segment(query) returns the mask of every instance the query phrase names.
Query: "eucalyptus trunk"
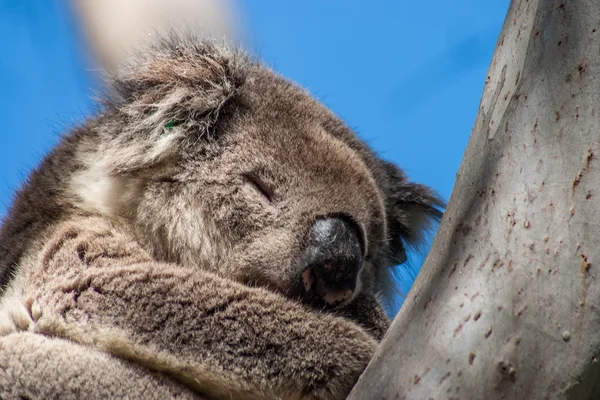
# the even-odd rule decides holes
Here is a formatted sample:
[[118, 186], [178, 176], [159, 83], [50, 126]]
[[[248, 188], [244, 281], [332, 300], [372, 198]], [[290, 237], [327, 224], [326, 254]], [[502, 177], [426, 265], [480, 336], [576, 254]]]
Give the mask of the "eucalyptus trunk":
[[454, 190], [428, 258], [380, 348], [351, 395], [351, 399], [600, 399], [600, 390], [600, 264], [600, 145], [600, 0], [549, 1], [513, 0], [496, 46], [475, 125], [458, 174]]

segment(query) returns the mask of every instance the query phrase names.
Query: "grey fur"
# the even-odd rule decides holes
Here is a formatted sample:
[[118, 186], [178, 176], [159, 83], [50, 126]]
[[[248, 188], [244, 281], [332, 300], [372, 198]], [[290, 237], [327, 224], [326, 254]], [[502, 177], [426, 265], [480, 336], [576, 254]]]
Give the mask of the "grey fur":
[[[428, 188], [409, 182], [398, 168], [380, 159], [329, 111], [302, 90], [240, 52], [214, 42], [173, 35], [150, 46], [109, 81], [112, 92], [98, 115], [65, 136], [19, 191], [0, 232], [0, 334], [0, 346], [22, 334], [24, 340], [39, 340], [23, 330], [45, 335], [75, 357], [81, 357], [81, 345], [96, 348], [87, 355], [100, 365], [97, 376], [113, 367], [131, 377], [131, 396], [140, 393], [141, 371], [148, 371], [158, 392], [192, 390], [211, 398], [344, 398], [367, 363], [389, 324], [378, 302], [392, 295], [391, 267], [405, 260], [405, 246], [416, 246], [432, 220], [439, 218], [441, 202]], [[334, 309], [322, 310], [300, 302], [290, 290], [297, 276], [298, 262], [308, 230], [317, 217], [347, 215], [361, 228], [367, 252], [352, 300]], [[52, 382], [34, 383], [15, 395], [6, 376], [0, 376], [0, 397], [52, 398]], [[92, 389], [86, 395], [103, 399], [107, 379], [93, 379], [94, 372], [86, 371]], [[0, 359], [0, 371], [14, 370], [18, 353]], [[164, 382], [166, 375], [189, 389]], [[57, 357], [53, 366], [59, 370], [65, 361]], [[75, 387], [67, 385], [64, 393], [78, 393]]]

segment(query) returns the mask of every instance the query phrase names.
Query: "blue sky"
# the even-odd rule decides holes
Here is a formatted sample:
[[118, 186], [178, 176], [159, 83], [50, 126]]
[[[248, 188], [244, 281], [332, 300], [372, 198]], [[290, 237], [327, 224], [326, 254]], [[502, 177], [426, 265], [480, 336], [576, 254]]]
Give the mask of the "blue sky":
[[[445, 199], [449, 198], [456, 174], [476, 116], [484, 81], [495, 43], [509, 5], [509, 0], [432, 0], [425, 2], [393, 0], [384, 1], [260, 0], [241, 0], [236, 3], [247, 35], [248, 48], [278, 71], [305, 87], [340, 116], [382, 156], [401, 165], [412, 179], [433, 186]], [[2, 144], [0, 148], [0, 216], [5, 214], [14, 190], [57, 140], [60, 134], [92, 112], [91, 90], [98, 85], [85, 60], [85, 47], [64, 0], [0, 0], [0, 115], [2, 122]], [[423, 258], [414, 255], [412, 268], [407, 269], [402, 280], [402, 290], [407, 291]]]

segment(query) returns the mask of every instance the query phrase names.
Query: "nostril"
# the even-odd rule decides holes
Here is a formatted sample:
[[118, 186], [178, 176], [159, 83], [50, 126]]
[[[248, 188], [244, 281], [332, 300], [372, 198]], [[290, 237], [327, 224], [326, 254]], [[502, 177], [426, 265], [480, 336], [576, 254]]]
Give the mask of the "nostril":
[[360, 267], [360, 263], [347, 260], [339, 260], [336, 262], [328, 261], [321, 263], [313, 264], [311, 269], [313, 272], [313, 276], [318, 290], [319, 288], [323, 295], [325, 292], [332, 291], [338, 291], [348, 289], [353, 290], [356, 285], [356, 280]]
[[356, 280], [346, 281], [341, 288], [327, 283], [322, 274], [317, 272], [322, 271], [317, 267], [313, 268], [306, 268], [302, 273], [302, 277], [304, 288], [307, 293], [313, 293], [323, 300], [328, 304], [333, 305], [338, 304], [352, 297], [356, 284]]
[[312, 268], [306, 268], [302, 273], [302, 278], [304, 287], [306, 292], [310, 292], [313, 286], [315, 280]]

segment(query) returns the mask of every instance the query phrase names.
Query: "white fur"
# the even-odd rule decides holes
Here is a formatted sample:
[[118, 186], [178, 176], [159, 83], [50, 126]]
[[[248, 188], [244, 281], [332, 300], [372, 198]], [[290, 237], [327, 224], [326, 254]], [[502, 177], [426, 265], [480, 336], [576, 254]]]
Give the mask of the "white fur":
[[4, 294], [0, 303], [0, 336], [7, 335], [15, 332], [32, 330], [34, 325], [34, 321], [32, 316], [22, 295], [15, 290], [11, 288]]
[[114, 179], [109, 176], [103, 162], [99, 160], [90, 162], [87, 168], [74, 174], [71, 180], [70, 185], [71, 192], [81, 199], [80, 206], [84, 209], [88, 211], [98, 212], [104, 215], [112, 215], [115, 202], [120, 193], [115, 193], [115, 188]]

